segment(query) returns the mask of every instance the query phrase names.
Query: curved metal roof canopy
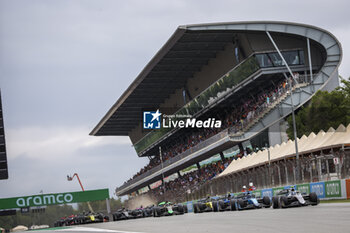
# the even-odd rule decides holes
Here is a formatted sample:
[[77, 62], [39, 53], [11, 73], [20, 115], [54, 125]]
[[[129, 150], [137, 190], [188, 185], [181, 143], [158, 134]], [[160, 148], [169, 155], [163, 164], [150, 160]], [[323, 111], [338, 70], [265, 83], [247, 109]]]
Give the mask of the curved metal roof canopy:
[[141, 122], [142, 109], [157, 109], [164, 100], [177, 89], [184, 87], [188, 78], [192, 77], [194, 73], [200, 70], [202, 66], [206, 65], [210, 59], [215, 57], [217, 52], [221, 51], [228, 42], [232, 42], [232, 32], [227, 31], [219, 32], [204, 32], [196, 33], [178, 28], [170, 39], [148, 64], [144, 69], [103, 118], [101, 121], [91, 133], [91, 135], [125, 135]]
[[206, 65], [211, 58], [215, 58], [217, 53], [223, 50], [226, 44], [233, 41], [234, 33], [238, 32], [255, 31], [267, 31], [292, 34], [307, 37], [321, 43], [326, 48], [328, 56], [331, 53], [334, 65], [338, 66], [341, 59], [341, 46], [337, 39], [330, 33], [322, 29], [313, 26], [286, 22], [275, 22], [265, 21], [263, 22], [238, 22], [207, 24], [180, 26], [166, 43], [147, 65], [112, 107], [92, 131], [89, 135], [101, 136], [122, 135], [127, 136], [129, 132], [141, 122], [142, 112], [143, 109], [157, 109], [164, 100], [177, 89], [184, 87], [187, 79], [191, 77], [205, 65]]

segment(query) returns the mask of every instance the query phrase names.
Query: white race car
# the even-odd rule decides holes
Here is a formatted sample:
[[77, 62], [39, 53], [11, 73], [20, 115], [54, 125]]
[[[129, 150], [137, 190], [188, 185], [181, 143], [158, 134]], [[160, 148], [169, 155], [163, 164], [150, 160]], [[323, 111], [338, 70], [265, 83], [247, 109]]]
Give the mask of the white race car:
[[281, 190], [277, 195], [272, 198], [272, 202], [273, 208], [282, 208], [295, 207], [311, 205], [318, 205], [319, 203], [319, 198], [318, 198], [316, 193], [313, 192], [307, 195], [308, 194], [303, 194], [298, 191], [296, 191], [292, 186], [292, 188]]

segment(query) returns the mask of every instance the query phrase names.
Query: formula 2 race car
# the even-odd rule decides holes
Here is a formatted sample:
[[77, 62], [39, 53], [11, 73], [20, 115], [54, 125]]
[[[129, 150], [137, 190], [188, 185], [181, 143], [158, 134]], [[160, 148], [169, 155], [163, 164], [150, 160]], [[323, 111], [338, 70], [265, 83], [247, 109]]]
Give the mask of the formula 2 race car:
[[153, 211], [154, 205], [149, 205], [151, 206], [148, 206], [144, 208], [143, 209], [143, 217], [149, 217], [153, 216]]
[[318, 205], [319, 203], [319, 198], [318, 198], [316, 193], [312, 192], [308, 195], [306, 194], [302, 194], [298, 191], [296, 191], [293, 186], [292, 188], [281, 190], [277, 195], [272, 198], [272, 202], [273, 206], [274, 209], [279, 208], [297, 207], [302, 206], [313, 205]]
[[202, 199], [198, 201], [199, 202], [193, 204], [193, 207], [194, 213], [213, 212], [211, 211], [217, 212], [218, 210], [218, 203], [215, 199], [208, 197], [209, 198]]
[[271, 204], [270, 198], [266, 196], [265, 196], [262, 198], [256, 198], [255, 195], [248, 191], [249, 192], [240, 193], [231, 201], [235, 203], [230, 205], [232, 206], [231, 208], [235, 210], [240, 210], [255, 209], [264, 207], [266, 208], [270, 208]]
[[231, 195], [226, 195], [228, 196], [220, 196], [217, 200], [217, 205], [218, 211], [231, 211], [236, 210], [236, 202]]
[[124, 220], [132, 218], [130, 211], [127, 209], [123, 208], [116, 211], [116, 212], [112, 214], [113, 218], [113, 222], [114, 221]]
[[182, 204], [173, 204], [170, 202], [162, 202], [158, 204], [158, 206], [153, 207], [153, 216], [156, 217], [167, 216], [176, 215], [180, 215], [185, 213], [184, 208]]
[[65, 219], [66, 221], [66, 217], [63, 217], [58, 220], [54, 222], [54, 227], [58, 227], [65, 226], [66, 222]]
[[94, 213], [88, 212], [88, 213], [84, 215], [83, 221], [81, 223], [85, 224], [90, 223], [106, 222], [109, 221], [109, 217], [101, 213]]

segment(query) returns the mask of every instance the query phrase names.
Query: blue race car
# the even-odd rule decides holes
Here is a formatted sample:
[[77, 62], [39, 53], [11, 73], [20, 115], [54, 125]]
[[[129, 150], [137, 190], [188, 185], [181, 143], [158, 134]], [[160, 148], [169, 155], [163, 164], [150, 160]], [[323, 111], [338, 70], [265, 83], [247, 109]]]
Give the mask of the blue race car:
[[232, 198], [234, 197], [230, 195], [232, 194], [229, 194], [225, 196], [220, 196], [217, 200], [217, 207], [218, 211], [231, 211], [236, 210], [236, 204], [235, 199]]
[[266, 208], [270, 208], [271, 204], [271, 201], [269, 197], [265, 196], [262, 198], [256, 198], [254, 194], [253, 194], [249, 191], [238, 194], [232, 201], [233, 202], [234, 202], [232, 209], [234, 206], [234, 210], [241, 210], [254, 209], [258, 209], [263, 207]]

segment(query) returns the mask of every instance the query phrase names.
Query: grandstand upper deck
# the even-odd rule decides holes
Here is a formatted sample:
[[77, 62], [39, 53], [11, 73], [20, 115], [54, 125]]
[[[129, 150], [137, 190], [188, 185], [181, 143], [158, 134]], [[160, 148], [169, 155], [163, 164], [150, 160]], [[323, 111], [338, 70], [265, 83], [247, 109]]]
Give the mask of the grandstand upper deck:
[[[197, 98], [201, 97], [206, 90], [232, 71], [236, 72], [241, 67], [239, 76], [245, 75], [249, 77], [261, 68], [267, 69], [282, 68], [276, 63], [269, 64], [264, 63], [266, 54], [270, 54], [270, 58], [277, 55], [264, 30], [249, 30], [251, 24], [276, 26], [283, 25], [290, 28], [295, 25], [275, 22], [263, 23], [253, 22], [249, 23], [217, 24], [180, 26], [166, 43], [107, 113], [91, 133], [91, 135], [128, 135], [132, 142], [139, 156], [149, 156], [148, 151], [161, 141], [163, 135], [149, 139], [153, 132], [143, 129], [142, 122], [143, 111], [160, 109], [163, 114], [172, 114], [186, 107]], [[297, 51], [299, 69], [306, 70], [309, 64], [307, 59], [308, 53], [304, 36], [290, 33], [272, 32], [272, 35], [278, 44], [281, 51], [288, 51], [292, 53]], [[324, 64], [326, 57], [326, 51], [319, 42], [311, 40], [312, 67], [316, 70]], [[253, 58], [258, 67], [246, 61]], [[207, 110], [197, 112], [197, 117]], [[211, 107], [212, 103], [208, 102], [206, 109]], [[230, 26], [238, 26], [239, 29], [230, 28]], [[239, 28], [240, 24], [247, 28]], [[247, 70], [251, 72], [251, 75], [247, 75]]]

